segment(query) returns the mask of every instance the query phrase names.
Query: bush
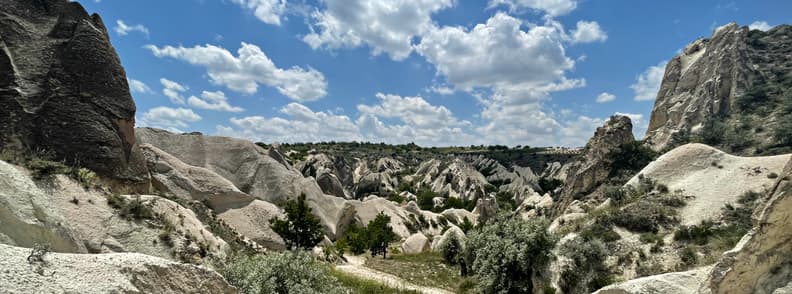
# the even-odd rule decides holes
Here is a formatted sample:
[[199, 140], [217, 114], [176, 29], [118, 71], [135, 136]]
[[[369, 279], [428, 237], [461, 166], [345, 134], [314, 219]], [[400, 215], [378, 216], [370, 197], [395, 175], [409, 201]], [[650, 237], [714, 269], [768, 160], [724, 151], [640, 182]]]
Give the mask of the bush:
[[643, 199], [628, 206], [621, 210], [617, 210], [611, 214], [603, 216], [602, 221], [608, 223], [620, 226], [634, 232], [650, 232], [655, 233], [659, 231], [663, 226], [667, 226], [676, 222], [675, 216], [677, 211], [668, 208], [663, 204], [654, 202], [646, 199]]
[[344, 237], [341, 239], [349, 246], [349, 250], [355, 255], [359, 255], [365, 252], [368, 248], [368, 238], [367, 233], [365, 229], [360, 227], [353, 223], [347, 230]]
[[581, 238], [575, 238], [563, 244], [560, 248], [561, 255], [565, 256], [571, 260], [570, 264], [562, 270], [559, 285], [563, 293], [590, 293], [613, 282], [613, 277], [605, 263], [608, 253], [604, 243], [598, 240], [587, 241]]
[[463, 232], [467, 234], [474, 226], [468, 218], [468, 217], [464, 216], [462, 224], [459, 225], [459, 227]]
[[283, 238], [288, 249], [292, 250], [299, 249], [309, 250], [321, 241], [323, 236], [323, 230], [319, 220], [316, 216], [312, 214], [312, 210], [307, 204], [305, 200], [306, 198], [305, 194], [301, 194], [297, 201], [288, 201], [285, 206], [286, 219], [275, 218], [270, 220], [271, 227], [277, 234]]
[[655, 159], [659, 155], [650, 148], [644, 145], [643, 141], [633, 141], [620, 146], [619, 150], [611, 155], [613, 162], [610, 171], [609, 177], [615, 177], [630, 176], [639, 171]]
[[276, 293], [346, 293], [337, 280], [328, 274], [327, 267], [314, 260], [309, 254], [302, 252], [286, 252], [264, 255], [258, 255], [247, 257], [239, 257], [235, 259], [227, 266], [221, 272], [228, 282], [239, 289], [243, 294]]
[[445, 261], [450, 264], [457, 264], [459, 255], [462, 250], [462, 246], [456, 234], [451, 234], [447, 240], [444, 244], [439, 244]]
[[612, 226], [599, 222], [595, 222], [580, 232], [580, 237], [587, 241], [596, 240], [601, 240], [604, 242], [613, 242], [621, 239], [621, 236], [612, 229]]
[[540, 188], [542, 191], [547, 193], [552, 192], [557, 188], [563, 185], [563, 181], [557, 179], [551, 178], [550, 179], [544, 178], [540, 178], [538, 184]]
[[111, 195], [108, 199], [108, 203], [110, 206], [119, 210], [119, 215], [124, 218], [132, 220], [156, 219], [156, 213], [152, 209], [150, 205], [142, 201], [139, 196], [135, 196], [132, 200], [128, 200], [122, 196], [118, 195]]
[[432, 191], [427, 188], [422, 188], [419, 192], [417, 196], [417, 203], [420, 209], [425, 210], [431, 210], [434, 208], [434, 204], [433, 200], [434, 198], [439, 196], [438, 194]]
[[689, 268], [696, 265], [698, 262], [698, 257], [697, 253], [695, 249], [691, 247], [685, 247], [680, 253], [680, 259], [684, 268]]
[[486, 225], [470, 234], [467, 241], [464, 256], [466, 261], [470, 261], [472, 272], [477, 275], [480, 280], [481, 293], [529, 293], [533, 290], [532, 276], [545, 268], [551, 259], [552, 255], [551, 251], [558, 239], [547, 231], [548, 221], [544, 219], [533, 219], [526, 221], [503, 213], [488, 221]]
[[773, 172], [772, 172], [766, 176], [768, 177], [766, 178], [770, 179], [774, 179], [778, 178], [778, 174]]

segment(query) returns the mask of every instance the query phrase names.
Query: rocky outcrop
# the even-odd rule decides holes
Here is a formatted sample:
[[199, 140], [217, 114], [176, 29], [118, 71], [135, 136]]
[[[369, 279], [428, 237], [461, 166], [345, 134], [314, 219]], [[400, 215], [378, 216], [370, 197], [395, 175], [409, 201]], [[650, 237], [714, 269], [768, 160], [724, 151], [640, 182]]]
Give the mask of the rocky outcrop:
[[341, 197], [351, 197], [349, 191], [353, 188], [355, 181], [352, 168], [344, 157], [340, 156], [332, 156], [322, 153], [318, 154], [311, 154], [303, 161], [296, 164], [295, 168], [301, 172], [305, 177], [314, 177], [325, 194]]
[[402, 243], [401, 247], [403, 253], [408, 254], [416, 254], [425, 252], [430, 249], [430, 242], [428, 238], [424, 235], [420, 233], [417, 233], [410, 236]]
[[487, 192], [486, 188], [489, 183], [485, 177], [471, 165], [460, 159], [456, 158], [446, 163], [436, 159], [429, 160], [421, 163], [415, 174], [411, 178], [418, 188], [425, 187], [445, 197], [452, 197], [470, 201], [486, 196]]
[[596, 132], [587, 144], [579, 160], [573, 163], [564, 182], [565, 184], [562, 194], [560, 210], [563, 209], [572, 201], [592, 192], [602, 184], [609, 177], [614, 159], [613, 155], [620, 151], [621, 146], [634, 141], [634, 136], [632, 130], [632, 124], [630, 118], [623, 116], [612, 116], [604, 126], [597, 128]]
[[32, 249], [0, 245], [0, 269], [0, 288], [5, 293], [216, 293], [237, 293], [236, 289], [228, 284], [222, 276], [209, 269], [192, 265], [168, 261], [164, 259], [135, 253], [93, 254], [77, 254], [47, 253], [40, 255], [31, 255]]
[[772, 293], [779, 288], [786, 287], [792, 279], [792, 223], [788, 213], [792, 210], [792, 161], [788, 161], [783, 173], [768, 194], [769, 198], [755, 221], [756, 226], [731, 250], [725, 253], [715, 265], [707, 282], [702, 287], [701, 292], [722, 294], [731, 293]]
[[432, 251], [442, 251], [443, 249], [448, 243], [451, 238], [456, 238], [459, 242], [460, 246], [461, 245], [465, 244], [466, 238], [465, 234], [459, 227], [455, 226], [450, 226], [448, 230], [439, 237], [436, 237], [432, 243]]
[[355, 187], [355, 195], [359, 198], [364, 197], [371, 194], [380, 195], [395, 194], [398, 184], [398, 180], [395, 176], [388, 172], [369, 172], [360, 178]]
[[147, 175], [140, 153], [135, 144], [134, 128], [136, 108], [131, 96], [124, 70], [111, 44], [104, 24], [98, 15], [89, 15], [79, 3], [65, 0], [31, 1], [0, 0], [0, 81], [0, 149], [11, 149], [18, 152], [49, 151], [57, 159], [89, 168], [102, 175], [131, 183], [145, 183]]
[[762, 157], [742, 157], [730, 155], [707, 145], [699, 144], [687, 144], [674, 149], [661, 156], [647, 166], [629, 181], [627, 185], [637, 187], [643, 177], [664, 185], [671, 191], [681, 190], [683, 194], [687, 196], [686, 205], [679, 210], [680, 222], [685, 225], [695, 225], [704, 220], [714, 220], [721, 212], [724, 205], [737, 203], [740, 196], [749, 191], [760, 193], [771, 189], [777, 179], [771, 179], [773, 174], [780, 175], [785, 165], [790, 159], [790, 155], [785, 155]]
[[[716, 29], [710, 38], [697, 40], [687, 46], [680, 54], [669, 61], [655, 102], [646, 136], [647, 140], [655, 150], [662, 150], [671, 144], [687, 143], [687, 135], [699, 133], [706, 122], [718, 118], [725, 118], [725, 125], [749, 124], [746, 129], [760, 128], [744, 134], [737, 134], [742, 137], [753, 136], [760, 142], [770, 142], [773, 136], [767, 132], [775, 128], [779, 121], [783, 107], [768, 104], [771, 108], [763, 110], [757, 105], [772, 100], [773, 93], [762, 92], [760, 96], [771, 95], [754, 102], [745, 109], [739, 105], [739, 98], [749, 92], [771, 83], [784, 83], [784, 73], [792, 63], [792, 59], [789, 55], [789, 49], [792, 44], [792, 27], [783, 24], [766, 32], [754, 30], [732, 23]], [[747, 118], [737, 118], [738, 113], [752, 115], [754, 120], [762, 125], [751, 125]]]
[[[562, 181], [566, 179], [568, 170], [569, 170], [570, 164], [562, 164], [559, 162], [551, 162], [553, 163], [548, 163], [545, 169], [542, 173], [540, 177], [542, 178], [551, 179], [561, 180]], [[551, 192], [549, 191], [543, 191], [546, 192]]]
[[306, 199], [314, 214], [318, 216], [325, 228], [325, 232], [331, 239], [335, 238], [337, 232], [342, 232], [348, 225], [353, 215], [352, 207], [344, 199], [324, 194], [316, 182], [311, 178], [306, 178], [297, 170], [277, 158], [282, 158], [276, 149], [266, 150], [249, 141], [224, 137], [206, 136], [198, 134], [175, 134], [158, 129], [143, 128], [135, 130], [138, 140], [143, 144], [150, 144], [191, 166], [204, 168], [228, 180], [242, 192], [263, 201], [278, 205], [290, 200], [295, 200], [302, 194], [306, 194]]
[[[711, 267], [705, 267], [685, 272], [677, 272], [664, 274], [636, 279], [608, 286], [593, 293], [597, 294], [653, 294], [657, 293], [670, 294], [696, 294], [698, 286], [705, 280]], [[733, 292], [736, 293], [751, 293], [749, 292]]]
[[486, 177], [487, 182], [497, 188], [499, 192], [507, 193], [513, 196], [515, 202], [520, 202], [527, 198], [539, 194], [535, 192], [540, 190], [538, 185], [539, 177], [528, 167], [514, 166], [507, 168], [498, 162], [492, 159], [481, 156], [472, 161], [472, 165]]

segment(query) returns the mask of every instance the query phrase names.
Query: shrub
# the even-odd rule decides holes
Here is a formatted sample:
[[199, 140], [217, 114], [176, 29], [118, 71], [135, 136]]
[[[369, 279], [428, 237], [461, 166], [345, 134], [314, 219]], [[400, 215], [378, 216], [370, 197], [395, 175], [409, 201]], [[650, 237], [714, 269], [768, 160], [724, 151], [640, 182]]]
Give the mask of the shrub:
[[155, 219], [156, 215], [150, 206], [150, 205], [142, 201], [138, 195], [131, 200], [125, 200], [122, 195], [117, 197], [122, 197], [121, 200], [119, 210], [119, 215], [124, 218], [136, 220], [151, 219]]
[[615, 202], [613, 203], [619, 204], [623, 204], [627, 199], [627, 192], [622, 187], [618, 186], [606, 186], [604, 189], [604, 195], [607, 199], [608, 198]]
[[465, 248], [465, 260], [470, 261], [472, 272], [477, 275], [480, 280], [481, 293], [529, 293], [533, 290], [532, 276], [544, 269], [551, 259], [551, 251], [558, 239], [547, 231], [548, 221], [544, 219], [533, 219], [525, 221], [518, 217], [512, 217], [507, 214], [501, 214], [488, 221], [486, 225], [470, 233]]
[[365, 228], [360, 227], [353, 223], [347, 230], [344, 237], [341, 239], [347, 243], [350, 251], [354, 254], [357, 255], [364, 253], [368, 248], [368, 238], [367, 233]]
[[601, 240], [604, 242], [611, 242], [616, 241], [621, 239], [620, 235], [614, 231], [610, 225], [595, 221], [594, 223], [588, 226], [580, 232], [580, 237], [587, 241], [594, 240]]
[[650, 148], [644, 145], [642, 141], [633, 141], [620, 146], [619, 150], [611, 155], [613, 162], [611, 166], [609, 177], [619, 177], [627, 175], [631, 175], [640, 170], [656, 158], [658, 154]]
[[625, 207], [624, 209], [616, 211], [612, 214], [604, 216], [602, 221], [620, 226], [634, 232], [651, 232], [656, 233], [661, 227], [676, 223], [675, 217], [676, 211], [668, 208], [662, 204], [644, 199]]
[[561, 255], [565, 256], [571, 260], [570, 264], [562, 270], [559, 285], [563, 293], [590, 293], [613, 282], [612, 275], [605, 264], [608, 254], [604, 243], [598, 240], [588, 241], [581, 238], [575, 238], [564, 243], [560, 248]]
[[425, 210], [431, 210], [434, 208], [434, 204], [433, 200], [434, 198], [439, 196], [438, 194], [432, 191], [427, 188], [422, 188], [419, 192], [417, 196], [417, 203], [420, 209]]
[[686, 247], [681, 251], [679, 256], [683, 266], [686, 268], [689, 268], [696, 265], [698, 261], [698, 256], [696, 250], [692, 247]]
[[462, 246], [456, 234], [450, 234], [450, 235], [446, 242], [440, 245], [441, 250], [445, 261], [450, 264], [456, 264], [458, 261], [458, 256], [462, 250]]
[[558, 179], [550, 178], [551, 179], [544, 178], [540, 178], [538, 184], [541, 190], [548, 193], [553, 191], [557, 188], [563, 185], [563, 181], [562, 181]]
[[239, 289], [243, 294], [277, 293], [346, 293], [337, 280], [328, 274], [327, 267], [314, 260], [309, 254], [302, 252], [285, 252], [265, 255], [244, 256], [236, 258], [225, 268], [220, 271], [228, 282]]
[[459, 226], [459, 227], [463, 232], [467, 234], [474, 226], [468, 218], [466, 215], [463, 219], [463, 221]]
[[289, 250], [302, 249], [308, 250], [312, 248], [322, 240], [323, 234], [323, 230], [319, 220], [316, 216], [312, 214], [312, 210], [307, 204], [305, 200], [306, 198], [305, 194], [301, 194], [297, 201], [288, 201], [285, 206], [286, 219], [275, 218], [270, 220], [271, 228], [284, 239], [287, 247]]
[[778, 178], [778, 174], [773, 172], [772, 172], [766, 176], [768, 177], [766, 178], [770, 179], [774, 179]]

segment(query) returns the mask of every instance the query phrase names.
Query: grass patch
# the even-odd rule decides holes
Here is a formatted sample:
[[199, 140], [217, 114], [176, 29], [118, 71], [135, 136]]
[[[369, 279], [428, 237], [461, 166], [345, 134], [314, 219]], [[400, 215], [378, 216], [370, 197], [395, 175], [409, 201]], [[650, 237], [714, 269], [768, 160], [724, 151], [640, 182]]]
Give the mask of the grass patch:
[[423, 286], [440, 288], [461, 293], [470, 283], [467, 279], [460, 276], [460, 271], [458, 267], [445, 263], [442, 253], [430, 252], [432, 253], [410, 254], [394, 254], [388, 259], [374, 258], [366, 260], [366, 266], [376, 270], [394, 275], [414, 284]]
[[352, 293], [367, 294], [405, 294], [420, 293], [415, 291], [396, 289], [379, 283], [375, 281], [360, 278], [335, 269], [330, 269], [328, 273], [332, 277], [336, 278], [342, 287], [352, 290]]

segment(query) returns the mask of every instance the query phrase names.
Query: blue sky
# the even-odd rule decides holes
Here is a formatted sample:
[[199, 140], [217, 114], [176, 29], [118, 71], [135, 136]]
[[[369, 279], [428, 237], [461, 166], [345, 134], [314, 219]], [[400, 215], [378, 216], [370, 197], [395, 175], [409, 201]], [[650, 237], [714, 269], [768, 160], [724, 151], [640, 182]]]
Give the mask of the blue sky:
[[684, 1], [486, 0], [476, 1], [446, 0], [309, 0], [202, 0], [156, 1], [80, 0], [88, 11], [101, 14], [124, 66], [138, 110], [137, 124], [184, 132], [193, 131], [267, 142], [362, 141], [397, 143], [414, 142], [424, 146], [497, 144], [543, 146], [582, 146], [604, 120], [614, 113], [631, 114], [637, 137], [643, 137], [665, 62], [694, 39], [710, 36], [714, 29], [731, 21], [761, 29], [790, 21], [791, 1]]

